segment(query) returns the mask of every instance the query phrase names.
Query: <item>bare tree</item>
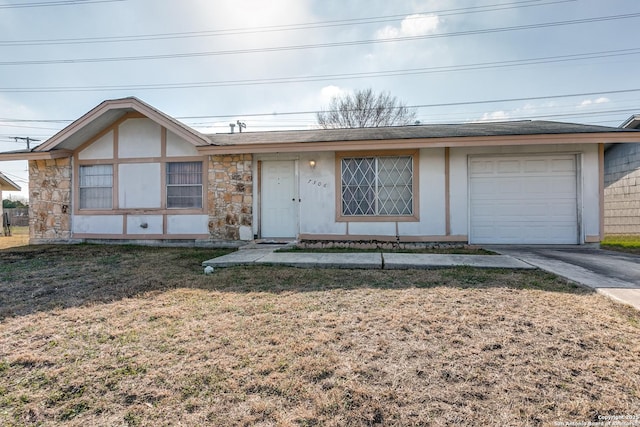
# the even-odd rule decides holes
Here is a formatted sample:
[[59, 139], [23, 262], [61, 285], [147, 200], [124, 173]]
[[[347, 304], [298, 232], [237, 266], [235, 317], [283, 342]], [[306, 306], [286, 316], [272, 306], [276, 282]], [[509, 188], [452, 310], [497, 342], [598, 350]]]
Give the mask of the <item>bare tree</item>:
[[415, 111], [409, 108], [395, 97], [386, 92], [375, 94], [371, 88], [357, 91], [352, 95], [348, 94], [332, 98], [328, 109], [317, 113], [317, 121], [320, 127], [324, 129], [399, 126], [413, 124], [416, 116]]

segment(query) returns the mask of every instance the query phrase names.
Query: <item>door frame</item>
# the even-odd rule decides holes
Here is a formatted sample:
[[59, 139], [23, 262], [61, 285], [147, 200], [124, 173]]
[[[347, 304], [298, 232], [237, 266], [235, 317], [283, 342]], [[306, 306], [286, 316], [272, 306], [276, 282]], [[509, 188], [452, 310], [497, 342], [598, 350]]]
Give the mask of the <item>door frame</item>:
[[296, 239], [299, 234], [300, 224], [300, 202], [299, 179], [299, 161], [298, 157], [289, 156], [280, 158], [268, 156], [257, 160], [257, 173], [256, 188], [257, 186], [256, 215], [257, 222], [256, 233], [258, 238], [263, 238], [263, 215], [262, 211], [263, 205], [262, 201], [263, 191], [263, 173], [266, 171], [264, 163], [275, 162], [293, 162], [293, 174], [294, 196], [298, 201], [294, 209], [295, 215], [295, 222], [294, 226], [295, 232], [293, 239]]

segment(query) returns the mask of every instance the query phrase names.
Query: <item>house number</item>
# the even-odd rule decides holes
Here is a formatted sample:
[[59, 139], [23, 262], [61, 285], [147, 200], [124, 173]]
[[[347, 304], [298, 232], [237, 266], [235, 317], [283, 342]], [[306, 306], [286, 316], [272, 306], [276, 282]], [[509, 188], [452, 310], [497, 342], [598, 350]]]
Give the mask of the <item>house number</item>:
[[324, 183], [320, 181], [312, 179], [309, 179], [307, 184], [310, 185], [325, 188], [327, 188], [328, 183]]

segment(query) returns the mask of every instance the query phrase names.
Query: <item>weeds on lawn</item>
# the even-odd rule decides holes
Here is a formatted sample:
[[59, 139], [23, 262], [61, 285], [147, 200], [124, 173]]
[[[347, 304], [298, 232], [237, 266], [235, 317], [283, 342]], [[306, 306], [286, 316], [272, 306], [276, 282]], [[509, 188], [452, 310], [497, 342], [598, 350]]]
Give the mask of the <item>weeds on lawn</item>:
[[603, 249], [607, 249], [636, 254], [640, 254], [640, 236], [624, 235], [622, 236], [608, 236], [601, 242], [601, 246]]

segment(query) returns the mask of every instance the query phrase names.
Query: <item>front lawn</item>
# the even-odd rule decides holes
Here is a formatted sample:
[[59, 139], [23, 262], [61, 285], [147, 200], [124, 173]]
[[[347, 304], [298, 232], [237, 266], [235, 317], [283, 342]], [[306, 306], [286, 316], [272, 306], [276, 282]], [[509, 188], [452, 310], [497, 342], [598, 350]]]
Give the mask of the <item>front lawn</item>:
[[0, 227], [0, 250], [15, 247], [28, 245], [29, 239], [29, 230], [26, 226], [24, 227], [11, 227], [11, 236], [5, 236], [3, 231]]
[[139, 426], [261, 425], [270, 426], [552, 425], [557, 422], [589, 423], [602, 416], [636, 414], [640, 405], [640, 312], [540, 271], [513, 271], [464, 268], [402, 271], [319, 270], [272, 267], [228, 268], [204, 276], [200, 262], [225, 252], [208, 249], [80, 245], [28, 247], [0, 251], [0, 425]]
[[601, 243], [601, 247], [605, 249], [636, 254], [640, 254], [640, 236], [633, 236], [629, 235], [627, 236], [607, 236]]

